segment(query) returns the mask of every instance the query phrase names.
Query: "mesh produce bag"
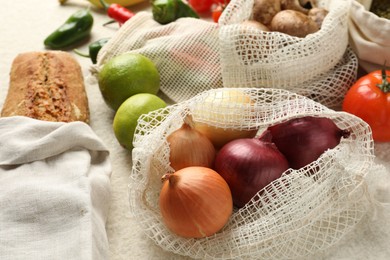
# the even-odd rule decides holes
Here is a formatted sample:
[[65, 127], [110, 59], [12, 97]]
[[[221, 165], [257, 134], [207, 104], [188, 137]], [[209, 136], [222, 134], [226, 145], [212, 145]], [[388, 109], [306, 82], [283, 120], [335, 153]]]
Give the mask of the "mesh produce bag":
[[320, 30], [303, 38], [291, 36], [283, 33], [273, 32], [268, 32], [242, 25], [242, 21], [251, 20], [254, 0], [233, 0], [226, 8], [220, 19], [221, 26], [219, 34], [222, 72], [224, 87], [260, 87], [283, 88], [309, 97], [329, 107], [336, 107], [340, 105], [343, 97], [351, 85], [355, 82], [358, 64], [355, 54], [348, 49], [348, 17], [350, 1], [344, 0], [326, 0], [318, 1], [318, 6], [323, 7], [329, 11], [323, 22]]
[[[353, 228], [366, 213], [370, 202], [365, 176], [374, 167], [373, 143], [369, 126], [360, 119], [348, 113], [334, 111], [310, 99], [282, 89], [262, 88], [228, 88], [232, 91], [226, 96], [227, 87], [203, 92], [188, 100], [145, 115], [139, 119], [134, 141], [133, 164], [129, 185], [129, 197], [131, 213], [142, 227], [148, 237], [164, 249], [178, 254], [200, 259], [284, 259], [302, 257], [330, 247]], [[169, 165], [169, 145], [166, 139], [168, 135], [180, 127], [189, 113], [195, 122], [201, 122], [226, 129], [247, 130], [258, 129], [258, 135], [267, 127], [293, 118], [305, 116], [318, 116], [331, 118], [340, 129], [350, 129], [351, 136], [341, 140], [340, 144], [334, 148], [323, 153], [321, 157], [304, 168], [297, 170], [289, 169], [278, 179], [271, 183], [262, 190], [243, 208], [234, 211], [229, 221], [221, 231], [209, 237], [200, 239], [186, 239], [171, 233], [163, 223], [158, 204], [161, 187], [161, 176], [166, 173], [175, 171]], [[250, 102], [243, 103], [234, 101], [243, 94], [250, 98]], [[220, 103], [221, 96], [224, 101]]]
[[[124, 24], [114, 36], [99, 52], [97, 64], [91, 69], [96, 73], [106, 61], [124, 52], [139, 53], [149, 57], [157, 65], [161, 78], [160, 90], [174, 102], [184, 101], [206, 90], [224, 87], [265, 87], [286, 89], [311, 98], [331, 108], [339, 107], [348, 88], [355, 82], [358, 64], [356, 55], [348, 48], [347, 18], [349, 6], [345, 0], [324, 1], [320, 4], [328, 8], [329, 12], [320, 31], [305, 38], [298, 38], [275, 32], [268, 33], [242, 27], [238, 23], [249, 18], [252, 10], [253, 0], [233, 0], [222, 15], [220, 24], [193, 18], [182, 18], [165, 25], [157, 23], [150, 12], [140, 12]], [[265, 51], [261, 46], [270, 46]]]
[[125, 23], [109, 42], [103, 47], [99, 53], [97, 63], [93, 70], [98, 71], [103, 64], [110, 59], [122, 53], [126, 52], [143, 54], [152, 60], [156, 65], [159, 71], [161, 79], [160, 90], [176, 103], [185, 100], [202, 91], [214, 88], [222, 87], [222, 80], [220, 70], [218, 38], [217, 24], [199, 19], [191, 18], [181, 18], [166, 25], [162, 25], [155, 21], [150, 12], [139, 12], [135, 16]]

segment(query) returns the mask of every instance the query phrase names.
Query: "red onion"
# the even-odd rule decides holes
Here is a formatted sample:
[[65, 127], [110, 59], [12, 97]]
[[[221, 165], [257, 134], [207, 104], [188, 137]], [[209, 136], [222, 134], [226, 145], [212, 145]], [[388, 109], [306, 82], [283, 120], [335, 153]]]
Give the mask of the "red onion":
[[218, 153], [215, 162], [215, 169], [225, 180], [228, 184], [231, 190], [233, 198], [234, 206], [241, 207], [248, 203], [255, 194], [270, 183], [281, 176], [283, 172], [288, 169], [288, 163], [283, 155], [274, 144], [268, 141], [268, 138], [265, 134], [261, 139], [253, 138], [245, 138], [233, 140], [222, 147]]
[[291, 168], [296, 169], [303, 167], [316, 160], [328, 149], [331, 149], [337, 146], [340, 142], [341, 137], [347, 138], [351, 133], [347, 130], [342, 130], [329, 118], [307, 116], [305, 117], [297, 118], [269, 127], [267, 131], [271, 132], [272, 140], [279, 150], [287, 159]]

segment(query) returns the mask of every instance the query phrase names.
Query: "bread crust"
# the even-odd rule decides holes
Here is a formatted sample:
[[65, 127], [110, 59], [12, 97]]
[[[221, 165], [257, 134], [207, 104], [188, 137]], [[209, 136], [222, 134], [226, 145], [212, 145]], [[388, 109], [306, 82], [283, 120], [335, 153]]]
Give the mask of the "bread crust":
[[40, 52], [28, 52], [19, 54], [13, 61], [10, 74], [10, 83], [7, 96], [0, 115], [4, 117], [11, 116], [25, 116], [46, 121], [66, 122], [79, 121], [83, 121], [89, 124], [89, 111], [88, 100], [86, 92], [81, 68], [79, 64], [69, 53], [62, 51], [44, 51]]

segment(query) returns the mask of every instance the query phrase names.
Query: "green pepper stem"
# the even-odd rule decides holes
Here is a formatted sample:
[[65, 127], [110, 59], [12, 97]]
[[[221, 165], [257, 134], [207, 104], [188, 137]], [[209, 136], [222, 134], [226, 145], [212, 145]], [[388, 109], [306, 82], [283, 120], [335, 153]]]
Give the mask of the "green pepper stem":
[[101, 4], [104, 8], [106, 11], [108, 9], [110, 5], [103, 0], [99, 0]]
[[112, 20], [109, 21], [104, 23], [103, 26], [106, 26], [113, 23], [116, 23], [118, 21]]
[[81, 52], [77, 49], [72, 50], [78, 55], [83, 57], [90, 58], [90, 55], [89, 55]]
[[385, 93], [390, 92], [390, 83], [387, 79], [388, 77], [386, 73], [386, 69], [384, 68], [382, 68], [382, 83], [376, 85]]

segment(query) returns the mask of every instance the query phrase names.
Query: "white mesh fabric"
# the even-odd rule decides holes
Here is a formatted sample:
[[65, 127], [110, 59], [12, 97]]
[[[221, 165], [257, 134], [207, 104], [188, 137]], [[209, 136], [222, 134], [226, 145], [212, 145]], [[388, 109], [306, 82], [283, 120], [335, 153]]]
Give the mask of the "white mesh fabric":
[[277, 32], [268, 32], [242, 25], [241, 22], [251, 19], [253, 0], [232, 0], [223, 13], [219, 22], [221, 26], [219, 32], [221, 65], [224, 87], [259, 87], [282, 88], [310, 97], [326, 106], [333, 107], [339, 106], [342, 100], [335, 98], [335, 93], [338, 97], [343, 96], [356, 79], [357, 65], [357, 59], [351, 51], [347, 50], [348, 42], [348, 15], [350, 2], [345, 0], [319, 1], [319, 6], [325, 7], [329, 12], [324, 21], [320, 30], [303, 38], [296, 37]]
[[161, 79], [160, 90], [176, 103], [185, 100], [202, 91], [214, 88], [222, 87], [222, 82], [220, 70], [218, 38], [217, 24], [200, 19], [190, 18], [182, 18], [170, 23], [166, 25], [161, 25], [153, 19], [152, 14], [144, 11], [136, 14], [133, 18], [126, 22], [108, 43], [99, 52], [97, 63], [93, 70], [99, 70], [102, 65], [111, 58], [125, 52], [138, 53], [142, 54], [151, 59], [156, 65], [159, 71]]
[[[337, 112], [307, 98], [285, 90], [268, 88], [222, 88], [203, 92], [188, 100], [148, 114], [140, 117], [134, 140], [133, 165], [129, 185], [130, 210], [148, 236], [159, 246], [174, 253], [199, 259], [283, 259], [304, 257], [331, 246], [355, 226], [366, 213], [370, 201], [365, 177], [374, 165], [373, 144], [370, 127], [360, 119], [348, 113]], [[274, 181], [260, 192], [244, 207], [234, 212], [226, 226], [219, 232], [211, 237], [200, 239], [187, 239], [179, 237], [169, 231], [163, 223], [158, 206], [158, 199], [162, 184], [160, 179], [163, 174], [174, 171], [169, 164], [169, 146], [166, 140], [167, 136], [182, 125], [184, 119], [188, 114], [192, 114], [194, 120], [208, 123], [215, 126], [238, 129], [259, 129], [259, 133], [268, 126], [293, 118], [311, 115], [331, 118], [342, 129], [350, 129], [351, 137], [342, 140], [336, 148], [329, 150], [306, 168], [286, 171], [281, 178]], [[240, 103], [235, 96], [243, 94], [250, 97], [251, 102]], [[239, 122], [234, 122], [233, 118], [240, 118]], [[216, 100], [224, 96], [224, 101]], [[233, 91], [226, 95], [226, 90]]]
[[329, 12], [320, 31], [305, 38], [298, 38], [275, 32], [265, 33], [241, 26], [240, 22], [249, 18], [252, 11], [253, 0], [233, 0], [221, 17], [219, 24], [199, 19], [189, 18], [182, 18], [166, 25], [161, 25], [153, 20], [151, 12], [140, 12], [124, 24], [106, 45], [99, 52], [97, 64], [90, 69], [95, 75], [107, 60], [125, 52], [140, 53], [150, 58], [156, 64], [161, 76], [160, 90], [174, 102], [181, 102], [207, 90], [223, 87], [265, 87], [286, 89], [311, 98], [320, 103], [331, 108], [339, 107], [346, 92], [355, 81], [358, 67], [356, 55], [348, 48], [347, 20], [349, 4], [347, 0], [320, 1], [321, 6], [328, 8]]

